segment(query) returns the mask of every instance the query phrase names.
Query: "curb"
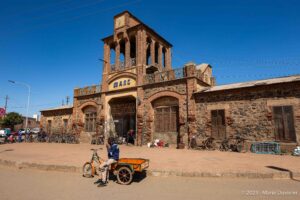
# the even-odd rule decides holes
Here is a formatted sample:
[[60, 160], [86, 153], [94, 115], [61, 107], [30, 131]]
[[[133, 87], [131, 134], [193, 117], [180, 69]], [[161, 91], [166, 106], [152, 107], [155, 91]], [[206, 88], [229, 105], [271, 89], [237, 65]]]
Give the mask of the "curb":
[[[295, 173], [291, 174], [290, 172], [274, 172], [276, 173], [270, 172], [266, 173], [256, 172], [222, 172], [218, 173], [208, 172], [193, 172], [175, 171], [153, 170], [147, 170], [146, 175], [156, 177], [191, 177], [214, 178], [234, 178], [257, 179], [292, 179], [295, 177], [300, 177], [300, 172]], [[8, 167], [12, 167], [18, 169], [32, 169], [46, 171], [64, 172], [71, 173], [81, 173], [82, 169], [81, 167], [64, 165], [41, 164], [25, 162], [19, 162], [7, 160], [0, 159], [0, 165]]]
[[235, 178], [256, 179], [291, 179], [295, 177], [300, 177], [300, 173], [293, 173], [292, 178], [289, 172], [276, 172], [274, 173], [270, 172], [266, 173], [256, 172], [223, 172], [219, 173], [207, 172], [188, 172], [168, 171], [148, 170], [147, 175], [159, 177], [179, 176], [184, 177], [192, 177], [213, 178]]
[[19, 169], [32, 169], [46, 171], [66, 172], [73, 173], [80, 173], [82, 168], [80, 167], [63, 165], [39, 164], [35, 163], [23, 162], [19, 162], [7, 160], [0, 159], [0, 165], [8, 167], [11, 167]]

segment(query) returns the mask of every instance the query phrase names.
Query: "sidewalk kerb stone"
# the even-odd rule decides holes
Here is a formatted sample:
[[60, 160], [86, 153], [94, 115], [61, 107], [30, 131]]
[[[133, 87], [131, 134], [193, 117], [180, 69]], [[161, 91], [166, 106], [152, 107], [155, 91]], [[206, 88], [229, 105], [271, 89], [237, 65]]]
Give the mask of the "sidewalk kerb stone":
[[[292, 175], [288, 172], [214, 172], [216, 173], [210, 172], [203, 172], [193, 171], [195, 172], [188, 171], [160, 170], [154, 169], [150, 169], [146, 171], [148, 176], [161, 177], [191, 177], [214, 178], [237, 178], [260, 179], [291, 179], [296, 177], [300, 177], [300, 172], [293, 173]], [[27, 162], [15, 161], [0, 159], [0, 165], [8, 167], [13, 167], [19, 169], [23, 169], [23, 168], [47, 171], [65, 172], [72, 173], [81, 173], [82, 168], [77, 166], [59, 165], [51, 164], [43, 164]]]

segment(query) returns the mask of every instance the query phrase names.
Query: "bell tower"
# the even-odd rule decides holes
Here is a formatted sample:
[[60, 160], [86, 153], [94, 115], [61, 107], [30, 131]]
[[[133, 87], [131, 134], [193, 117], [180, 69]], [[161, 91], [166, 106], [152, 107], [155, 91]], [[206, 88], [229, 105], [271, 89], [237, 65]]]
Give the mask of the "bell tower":
[[[142, 84], [142, 77], [146, 74], [161, 71], [171, 70], [171, 49], [172, 45], [159, 35], [152, 29], [139, 20], [128, 11], [124, 11], [114, 17], [114, 30], [113, 35], [103, 38], [104, 46], [104, 55], [103, 82], [108, 79], [108, 75], [125, 72], [133, 68], [136, 70], [130, 70], [137, 75], [137, 83], [138, 85]], [[108, 88], [103, 88], [105, 92]]]

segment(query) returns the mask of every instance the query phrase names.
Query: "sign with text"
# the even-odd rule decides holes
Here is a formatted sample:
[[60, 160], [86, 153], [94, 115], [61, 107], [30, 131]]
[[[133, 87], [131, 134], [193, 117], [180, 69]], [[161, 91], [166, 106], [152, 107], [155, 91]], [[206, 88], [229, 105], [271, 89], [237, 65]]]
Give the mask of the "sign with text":
[[5, 116], [6, 112], [7, 111], [3, 108], [0, 108], [0, 117], [1, 117]]
[[117, 90], [121, 89], [128, 88], [136, 86], [136, 81], [134, 79], [127, 77], [124, 77], [117, 79], [113, 81], [109, 84], [109, 88], [110, 92], [112, 90]]

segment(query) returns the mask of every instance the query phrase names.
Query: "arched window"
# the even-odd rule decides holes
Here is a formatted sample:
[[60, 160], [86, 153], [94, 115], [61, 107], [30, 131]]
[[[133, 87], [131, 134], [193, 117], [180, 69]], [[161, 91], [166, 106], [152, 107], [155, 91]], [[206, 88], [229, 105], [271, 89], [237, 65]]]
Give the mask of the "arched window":
[[164, 69], [166, 65], [166, 48], [163, 47], [162, 52], [162, 63]]
[[121, 70], [125, 68], [125, 40], [123, 39], [121, 40], [119, 46], [120, 44], [120, 58], [119, 56], [120, 63], [120, 67], [119, 67]]
[[146, 65], [150, 65], [151, 63], [151, 39], [149, 38], [147, 38], [147, 45], [146, 60]]
[[158, 59], [159, 45], [159, 44], [157, 41], [155, 44], [155, 61], [156, 65], [158, 62], [159, 64]]
[[130, 37], [130, 50], [131, 66], [135, 66], [136, 64], [136, 38], [134, 35]]
[[83, 111], [85, 119], [84, 118], [85, 122], [85, 126], [84, 128], [86, 132], [96, 132], [96, 124], [97, 112], [95, 107], [93, 106], [88, 106], [84, 108]]

